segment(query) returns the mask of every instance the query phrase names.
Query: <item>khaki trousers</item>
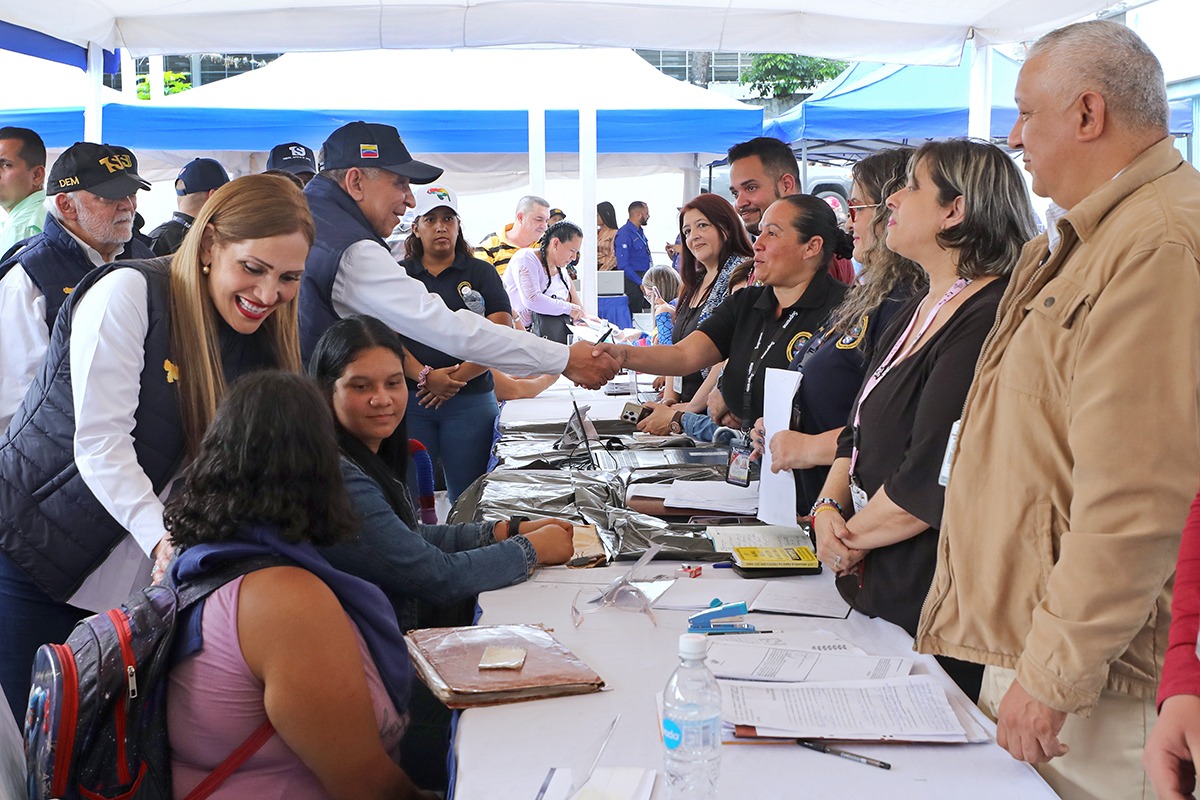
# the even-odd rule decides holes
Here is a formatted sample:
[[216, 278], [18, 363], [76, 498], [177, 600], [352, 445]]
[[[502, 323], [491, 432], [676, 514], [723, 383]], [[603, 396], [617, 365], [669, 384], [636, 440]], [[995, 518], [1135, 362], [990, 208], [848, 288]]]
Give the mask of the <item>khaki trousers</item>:
[[[1092, 714], [1086, 718], [1070, 713], [1058, 738], [1071, 748], [1068, 754], [1035, 767], [1048, 784], [1065, 800], [1154, 800], [1154, 793], [1141, 765], [1142, 751], [1156, 716], [1156, 706], [1152, 699], [1143, 700], [1104, 689]], [[1015, 679], [1015, 670], [987, 666], [984, 672], [979, 706], [993, 721], [997, 718], [1000, 702]]]

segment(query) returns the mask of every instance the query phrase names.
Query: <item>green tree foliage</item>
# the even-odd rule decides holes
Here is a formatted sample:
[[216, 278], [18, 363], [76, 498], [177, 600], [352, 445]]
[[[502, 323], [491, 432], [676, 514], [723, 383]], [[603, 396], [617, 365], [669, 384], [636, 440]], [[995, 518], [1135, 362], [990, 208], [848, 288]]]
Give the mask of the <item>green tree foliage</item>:
[[750, 67], [741, 74], [740, 83], [749, 84], [758, 96], [766, 98], [794, 94], [802, 90], [811, 88], [840, 74], [848, 66], [846, 62], [792, 54], [764, 53], [755, 56]]
[[[179, 93], [191, 88], [190, 73], [184, 72], [164, 71], [164, 95], [170, 95]], [[150, 88], [148, 76], [139, 76], [137, 80], [137, 95], [139, 100], [150, 100]]]

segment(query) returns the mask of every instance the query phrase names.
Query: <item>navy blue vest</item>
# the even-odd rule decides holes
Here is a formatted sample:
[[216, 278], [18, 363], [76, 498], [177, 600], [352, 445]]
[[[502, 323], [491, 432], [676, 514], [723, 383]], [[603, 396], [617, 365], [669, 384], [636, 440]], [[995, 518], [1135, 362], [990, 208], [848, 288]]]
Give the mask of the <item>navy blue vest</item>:
[[[20, 264], [33, 283], [46, 299], [46, 327], [51, 330], [59, 310], [75, 287], [94, 266], [80, 245], [52, 215], [47, 215], [42, 232], [21, 242], [6, 254], [6, 259], [0, 265], [0, 280], [16, 265]], [[117, 257], [118, 260], [154, 258], [154, 254], [137, 239], [132, 239]]]
[[359, 241], [371, 240], [386, 248], [384, 241], [377, 236], [353, 199], [334, 181], [318, 174], [304, 189], [315, 224], [315, 242], [308, 255], [299, 293], [299, 321], [302, 358], [306, 364], [322, 334], [340, 318], [333, 309], [332, 291], [343, 254], [347, 248]]

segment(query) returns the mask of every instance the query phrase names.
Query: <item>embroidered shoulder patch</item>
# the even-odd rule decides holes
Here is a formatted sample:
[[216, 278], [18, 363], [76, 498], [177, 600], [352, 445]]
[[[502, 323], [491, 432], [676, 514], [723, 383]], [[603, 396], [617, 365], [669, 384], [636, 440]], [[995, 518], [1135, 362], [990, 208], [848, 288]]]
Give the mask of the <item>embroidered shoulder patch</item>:
[[869, 316], [863, 315], [859, 322], [845, 335], [836, 342], [837, 349], [850, 350], [858, 348], [863, 341], [869, 324]]
[[787, 350], [788, 358], [789, 362], [793, 359], [800, 350], [808, 344], [813, 334], [808, 331], [801, 331], [794, 336], [789, 343]]

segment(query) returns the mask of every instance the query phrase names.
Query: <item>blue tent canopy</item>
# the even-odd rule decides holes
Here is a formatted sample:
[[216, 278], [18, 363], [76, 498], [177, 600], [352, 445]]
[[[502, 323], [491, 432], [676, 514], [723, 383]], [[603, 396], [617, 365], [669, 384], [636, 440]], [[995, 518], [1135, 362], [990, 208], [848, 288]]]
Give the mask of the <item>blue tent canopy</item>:
[[[868, 140], [905, 141], [966, 136], [968, 127], [971, 62], [965, 57], [957, 67], [909, 66], [863, 63], [854, 65], [802, 103], [764, 126], [764, 134], [789, 143]], [[999, 51], [994, 51], [992, 77], [991, 138], [1005, 139], [1017, 117], [1013, 95], [1020, 64]], [[1186, 135], [1192, 132], [1191, 110], [1188, 104], [1172, 103], [1171, 132]]]

